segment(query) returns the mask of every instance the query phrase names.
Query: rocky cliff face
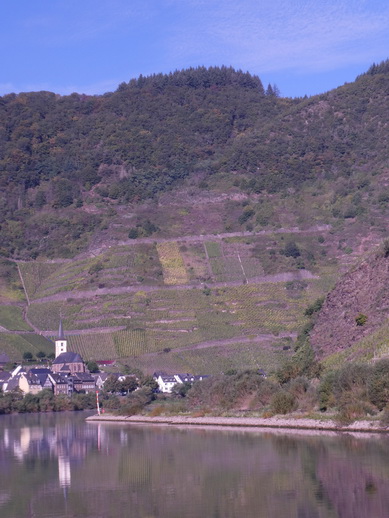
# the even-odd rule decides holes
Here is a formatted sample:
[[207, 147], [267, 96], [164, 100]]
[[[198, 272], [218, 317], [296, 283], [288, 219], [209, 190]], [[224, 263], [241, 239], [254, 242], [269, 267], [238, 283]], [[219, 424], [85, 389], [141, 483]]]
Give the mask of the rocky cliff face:
[[344, 275], [326, 299], [311, 333], [311, 343], [319, 359], [349, 347], [364, 337], [372, 333], [388, 319], [389, 315], [389, 258], [382, 249], [365, 260]]

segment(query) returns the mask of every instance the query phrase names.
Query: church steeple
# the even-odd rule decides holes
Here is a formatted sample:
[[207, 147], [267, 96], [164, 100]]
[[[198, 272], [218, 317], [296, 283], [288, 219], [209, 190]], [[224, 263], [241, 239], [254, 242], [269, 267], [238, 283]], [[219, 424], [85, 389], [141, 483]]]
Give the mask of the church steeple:
[[59, 328], [58, 336], [58, 340], [65, 340], [64, 335], [63, 328], [62, 319], [60, 319]]
[[56, 359], [61, 353], [67, 352], [67, 341], [64, 334], [63, 328], [62, 319], [60, 319], [58, 335], [57, 341], [56, 339], [55, 344], [55, 355]]

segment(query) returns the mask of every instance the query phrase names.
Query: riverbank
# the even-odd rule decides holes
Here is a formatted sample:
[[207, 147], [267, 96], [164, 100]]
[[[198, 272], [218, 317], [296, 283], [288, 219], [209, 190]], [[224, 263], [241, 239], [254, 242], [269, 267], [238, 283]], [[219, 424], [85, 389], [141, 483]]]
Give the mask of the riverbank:
[[218, 417], [206, 416], [202, 417], [180, 416], [162, 416], [150, 417], [141, 415], [125, 416], [117, 416], [108, 414], [91, 416], [86, 419], [90, 422], [103, 422], [158, 425], [189, 426], [235, 427], [254, 428], [262, 429], [264, 428], [275, 429], [308, 430], [346, 432], [383, 433], [389, 433], [389, 428], [380, 425], [379, 421], [368, 421], [366, 420], [356, 421], [348, 425], [343, 425], [332, 420], [316, 419], [312, 419], [298, 416], [289, 418], [277, 416], [268, 418], [248, 417]]

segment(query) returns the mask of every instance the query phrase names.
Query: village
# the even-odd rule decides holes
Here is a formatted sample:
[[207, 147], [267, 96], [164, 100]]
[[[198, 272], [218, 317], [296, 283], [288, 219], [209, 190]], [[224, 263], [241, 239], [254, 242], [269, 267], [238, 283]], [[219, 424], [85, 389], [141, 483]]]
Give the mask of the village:
[[[129, 391], [138, 389], [138, 378], [133, 374], [125, 374], [118, 372], [90, 372], [86, 364], [80, 354], [67, 350], [67, 341], [64, 333], [62, 321], [60, 321], [57, 339], [55, 341], [55, 358], [50, 367], [42, 367], [19, 365], [10, 371], [4, 370], [10, 359], [5, 353], [0, 353], [0, 390], [5, 393], [19, 390], [24, 394], [36, 394], [45, 389], [49, 389], [56, 395], [65, 395], [69, 396], [75, 393], [83, 393], [87, 394], [102, 390], [107, 380], [117, 380]], [[192, 384], [208, 376], [196, 376], [186, 373], [168, 374], [164, 372], [154, 372], [153, 377], [157, 391], [168, 394], [172, 392], [174, 386], [178, 384]]]

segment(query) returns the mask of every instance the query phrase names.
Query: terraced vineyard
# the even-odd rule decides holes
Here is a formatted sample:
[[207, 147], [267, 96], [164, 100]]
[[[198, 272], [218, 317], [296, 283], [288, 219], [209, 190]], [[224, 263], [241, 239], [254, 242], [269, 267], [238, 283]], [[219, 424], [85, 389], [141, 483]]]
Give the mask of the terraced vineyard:
[[[282, 249], [289, 238], [287, 234], [265, 235], [216, 238], [134, 243], [107, 248], [88, 257], [72, 261], [20, 263], [20, 270], [30, 302], [26, 309], [27, 320], [37, 329], [54, 338], [61, 317], [69, 340], [69, 346], [88, 360], [117, 359], [145, 369], [187, 370], [194, 372], [216, 372], [237, 366], [260, 366], [270, 370], [281, 363], [290, 353], [277, 345], [281, 334], [293, 337], [305, 322], [304, 311], [309, 304], [328, 291], [336, 275], [335, 263], [320, 253], [321, 245], [315, 236], [303, 236], [298, 243], [301, 251], [299, 260], [284, 256]], [[308, 258], [316, 256], [313, 270], [321, 274], [317, 278], [301, 269], [301, 257]], [[15, 338], [13, 348], [20, 354], [34, 344]], [[275, 275], [271, 283], [265, 275], [271, 271]], [[274, 264], [270, 270], [266, 262], [269, 256]], [[274, 260], [274, 253], [279, 254], [279, 260]]]
[[[175, 365], [206, 365], [206, 356], [220, 365], [246, 364], [251, 363], [272, 366], [279, 363], [286, 354], [282, 349], [271, 349], [271, 342], [277, 342], [280, 332], [296, 334], [305, 321], [304, 309], [322, 293], [321, 287], [322, 281], [313, 279], [308, 281], [250, 284], [212, 288], [188, 288], [177, 290], [163, 288], [153, 291], [130, 292], [119, 296], [103, 295], [79, 300], [67, 299], [56, 302], [33, 302], [28, 309], [28, 317], [35, 326], [46, 331], [55, 330], [61, 314], [65, 328], [69, 333], [69, 345], [86, 359], [102, 360], [107, 359], [131, 359], [131, 364], [150, 365], [160, 361], [171, 363], [171, 369]], [[264, 345], [260, 339], [257, 344], [247, 343], [247, 338], [262, 334], [273, 337]], [[91, 333], [70, 334], [71, 330], [87, 330]], [[235, 339], [237, 345], [243, 336], [240, 347], [233, 348], [230, 341]], [[197, 346], [210, 342], [216, 342], [208, 347], [197, 349]]]
[[156, 370], [163, 370], [183, 372], [195, 372], [211, 374], [218, 374], [238, 366], [243, 369], [263, 368], [267, 372], [271, 372], [285, 362], [291, 353], [285, 351], [279, 346], [272, 346], [268, 344], [260, 343], [238, 343], [226, 345], [219, 347], [211, 347], [180, 352], [176, 352], [172, 351], [167, 353], [162, 352], [157, 355], [142, 356], [131, 359], [131, 364], [136, 367], [147, 372], [152, 372]]
[[175, 242], [158, 243], [157, 248], [159, 259], [163, 269], [163, 275], [165, 284], [169, 285], [186, 284], [188, 281], [188, 277], [182, 257], [177, 243]]
[[0, 333], [0, 351], [7, 354], [11, 361], [19, 362], [22, 361], [24, 353], [29, 352], [35, 355], [40, 351], [44, 352], [47, 355], [54, 352], [54, 344], [49, 340], [39, 335], [29, 334], [16, 334]]
[[31, 331], [31, 328], [26, 322], [23, 318], [22, 309], [21, 307], [16, 306], [0, 305], [0, 325], [6, 329], [12, 331], [16, 330], [21, 331]]

